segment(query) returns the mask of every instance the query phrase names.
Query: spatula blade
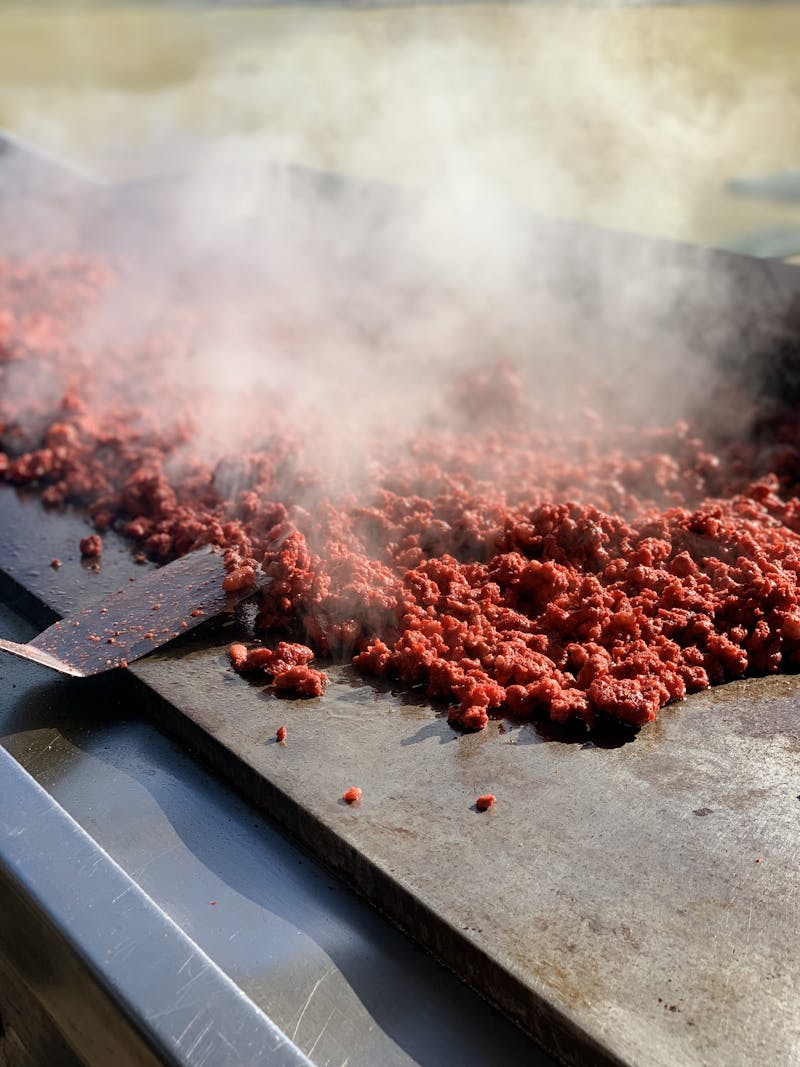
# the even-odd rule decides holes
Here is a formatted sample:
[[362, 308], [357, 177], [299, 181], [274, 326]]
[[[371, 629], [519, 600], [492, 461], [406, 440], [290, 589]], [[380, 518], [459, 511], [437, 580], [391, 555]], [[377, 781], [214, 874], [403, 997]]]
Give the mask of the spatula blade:
[[225, 573], [222, 553], [205, 547], [162, 567], [133, 577], [126, 586], [90, 607], [54, 624], [26, 645], [2, 641], [1, 648], [67, 674], [86, 677], [127, 665], [212, 617], [232, 608], [252, 593], [252, 589], [227, 592], [221, 587]]

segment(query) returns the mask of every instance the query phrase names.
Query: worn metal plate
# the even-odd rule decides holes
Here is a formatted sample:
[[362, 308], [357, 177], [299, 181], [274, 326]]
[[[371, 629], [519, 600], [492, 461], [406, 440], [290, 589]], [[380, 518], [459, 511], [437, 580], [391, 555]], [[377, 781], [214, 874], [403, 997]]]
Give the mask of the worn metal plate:
[[[584, 739], [548, 739], [533, 727], [492, 726], [480, 735], [456, 736], [432, 708], [409, 693], [375, 688], [344, 668], [331, 669], [331, 684], [321, 701], [285, 701], [231, 672], [226, 661], [230, 627], [195, 635], [143, 660], [130, 670], [147, 686], [158, 722], [188, 741], [376, 904], [568, 1063], [703, 1064], [800, 1063], [800, 935], [795, 919], [800, 890], [800, 678], [780, 677], [734, 683], [671, 708], [628, 743], [606, 749]], [[0, 565], [39, 599], [64, 613], [118, 580], [125, 566], [124, 549], [111, 539], [99, 574], [85, 571], [66, 549], [85, 530], [78, 516], [44, 514], [37, 503], [5, 489], [0, 496]], [[484, 815], [474, 811], [475, 796], [489, 789], [499, 797], [495, 809]], [[361, 806], [349, 809], [339, 798], [350, 784], [365, 790]], [[28, 561], [47, 559], [57, 550], [65, 562], [59, 573]], [[285, 747], [272, 741], [279, 724], [289, 727]]]

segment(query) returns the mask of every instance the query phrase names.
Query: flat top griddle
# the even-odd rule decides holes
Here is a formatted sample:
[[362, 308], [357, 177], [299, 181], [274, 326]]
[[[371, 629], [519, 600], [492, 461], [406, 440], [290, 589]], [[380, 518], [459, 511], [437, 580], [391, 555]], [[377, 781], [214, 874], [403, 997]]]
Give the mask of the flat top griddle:
[[[429, 704], [406, 691], [374, 687], [345, 667], [333, 667], [328, 691], [320, 701], [282, 701], [230, 670], [225, 652], [237, 626], [232, 622], [187, 639], [130, 667], [158, 723], [187, 742], [374, 903], [567, 1063], [800, 1063], [800, 938], [794, 918], [800, 896], [800, 678], [782, 676], [730, 684], [673, 706], [628, 743], [606, 748], [592, 742], [548, 740], [533, 726], [492, 725], [481, 734], [457, 736]], [[64, 614], [117, 584], [125, 566], [123, 552], [106, 575], [89, 571], [67, 553], [82, 527], [80, 516], [43, 511], [37, 500], [4, 488], [0, 497], [0, 561], [5, 572], [43, 603]], [[478, 815], [473, 800], [487, 790], [498, 795], [495, 811]], [[360, 807], [349, 809], [339, 798], [354, 783], [365, 791]], [[286, 747], [272, 741], [281, 722], [290, 730]], [[46, 565], [57, 549], [66, 563], [56, 573]]]
[[[330, 669], [331, 684], [321, 701], [281, 701], [230, 670], [225, 650], [239, 631], [231, 624], [200, 633], [131, 667], [126, 674], [159, 724], [188, 744], [365, 896], [567, 1063], [694, 1064], [800, 1064], [800, 940], [795, 915], [800, 897], [800, 678], [784, 676], [734, 683], [672, 706], [627, 744], [605, 748], [596, 741], [547, 738], [535, 726], [491, 727], [479, 735], [457, 736], [441, 714], [412, 692], [370, 685], [345, 666]], [[37, 500], [0, 487], [0, 569], [30, 595], [27, 608], [45, 605], [62, 615], [84, 606], [138, 572], [124, 544], [109, 534], [99, 574], [80, 564], [76, 543], [88, 528], [76, 513], [45, 512]], [[781, 354], [782, 320], [800, 286], [792, 269], [685, 249], [687, 271], [677, 291], [664, 291], [663, 316], [670, 321], [691, 318], [701, 343], [704, 322], [712, 333], [720, 311], [712, 265], [720, 266], [751, 312], [741, 359], [772, 347]], [[140, 189], [124, 194], [80, 189], [61, 202], [32, 205], [28, 233], [36, 238], [49, 232], [52, 213], [71, 219], [76, 244], [128, 248], [133, 227], [139, 247], [156, 254], [171, 200]], [[559, 265], [573, 286], [577, 276], [590, 286], [593, 255], [621, 263], [620, 279], [655, 259], [635, 239], [567, 227], [551, 228], [545, 240], [580, 249], [574, 264], [564, 255]], [[498, 795], [496, 810], [478, 815], [473, 801], [486, 790]], [[351, 810], [339, 798], [350, 784], [364, 789], [362, 805]], [[0, 198], [0, 219], [20, 217], [21, 204]], [[275, 728], [284, 722], [290, 730], [286, 747], [274, 744]], [[53, 555], [65, 561], [58, 572], [48, 566]], [[334, 183], [325, 195], [349, 196]]]

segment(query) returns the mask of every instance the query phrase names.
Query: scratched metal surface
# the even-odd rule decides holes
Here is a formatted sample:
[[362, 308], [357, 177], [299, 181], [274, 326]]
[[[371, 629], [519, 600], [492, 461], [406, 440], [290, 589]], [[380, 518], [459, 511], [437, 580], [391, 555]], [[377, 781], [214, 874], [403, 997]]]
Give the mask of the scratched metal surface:
[[[800, 1063], [800, 932], [794, 918], [800, 898], [800, 678], [779, 677], [729, 685], [665, 711], [659, 721], [619, 748], [545, 739], [531, 726], [457, 737], [431, 708], [398, 692], [380, 691], [338, 668], [323, 700], [281, 701], [229, 670], [225, 653], [231, 626], [201, 633], [141, 661], [131, 671], [163, 699], [149, 702], [158, 722], [199, 748], [205, 757], [412, 934], [511, 1014], [566, 1063], [696, 1064]], [[78, 524], [71, 516], [47, 516], [6, 489], [1, 500], [3, 567], [45, 602], [68, 611], [112, 578], [86, 571], [68, 557], [59, 573], [38, 565]], [[472, 807], [476, 795], [488, 789], [499, 796], [495, 811], [480, 816]], [[353, 783], [365, 790], [362, 804], [352, 810], [339, 801], [342, 791]], [[287, 746], [272, 743], [280, 723], [289, 726]], [[111, 541], [109, 561], [125, 550]]]
[[[428, 708], [361, 683], [344, 669], [319, 703], [286, 705], [229, 672], [222, 642], [142, 662], [140, 676], [216, 741], [215, 761], [263, 802], [274, 807], [307, 842], [481, 991], [494, 998], [566, 1062], [616, 1061], [634, 1064], [800, 1062], [800, 934], [793, 918], [800, 903], [800, 686], [797, 679], [779, 678], [728, 686], [670, 711], [628, 745], [612, 749], [544, 741], [532, 727], [458, 737]], [[484, 790], [498, 794], [497, 808], [485, 817], [474, 812], [473, 799]], [[361, 807], [349, 810], [337, 798], [353, 783], [365, 790]], [[283, 748], [269, 742], [281, 722], [288, 724], [290, 742]]]

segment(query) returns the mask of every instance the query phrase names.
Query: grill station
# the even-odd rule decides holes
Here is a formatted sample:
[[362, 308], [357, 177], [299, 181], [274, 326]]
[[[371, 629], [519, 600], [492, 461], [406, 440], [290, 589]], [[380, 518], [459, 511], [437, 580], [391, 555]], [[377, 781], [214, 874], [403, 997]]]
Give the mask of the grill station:
[[[800, 895], [799, 679], [793, 675], [745, 680], [690, 697], [627, 742], [558, 738], [531, 724], [458, 737], [427, 702], [404, 690], [369, 683], [346, 666], [326, 668], [332, 681], [320, 703], [288, 706], [230, 671], [226, 652], [238, 623], [223, 617], [130, 667], [97, 680], [61, 679], [34, 665], [3, 659], [3, 799], [0, 814], [0, 959], [18, 993], [1, 999], [7, 1030], [49, 1043], [51, 1062], [122, 1063], [549, 1064], [737, 1064], [795, 1062], [800, 1042], [800, 937], [794, 917]], [[44, 511], [37, 499], [4, 487], [0, 493], [0, 567], [3, 573], [2, 636], [24, 641], [53, 620], [109, 594], [138, 573], [125, 542], [109, 533], [98, 573], [81, 564], [76, 545], [88, 528], [80, 514]], [[739, 291], [738, 309], [753, 309], [730, 373], [752, 359], [769, 359], [779, 376], [791, 352], [786, 323], [800, 285], [795, 268], [686, 248], [682, 286], [665, 294], [665, 315], [706, 307], [709, 324], [719, 312], [708, 278], [724, 275]], [[77, 219], [85, 240], [121, 240], [114, 222], [121, 203], [141, 205], [154, 230], [169, 198], [163, 188], [93, 189], [9, 144], [0, 158], [1, 216], [16, 210], [19, 174], [41, 173], [29, 198], [32, 234], [57, 210]], [[643, 247], [635, 238], [542, 224], [531, 235], [581, 249], [580, 262], [617, 262], [622, 279]], [[479, 818], [470, 805], [488, 789], [499, 796], [495, 812]], [[364, 803], [352, 810], [337, 799], [353, 783], [364, 789]], [[310, 177], [324, 196], [348, 195], [335, 180]], [[288, 721], [292, 744], [276, 746], [275, 729]], [[448, 967], [466, 986], [415, 947], [415, 942]]]

